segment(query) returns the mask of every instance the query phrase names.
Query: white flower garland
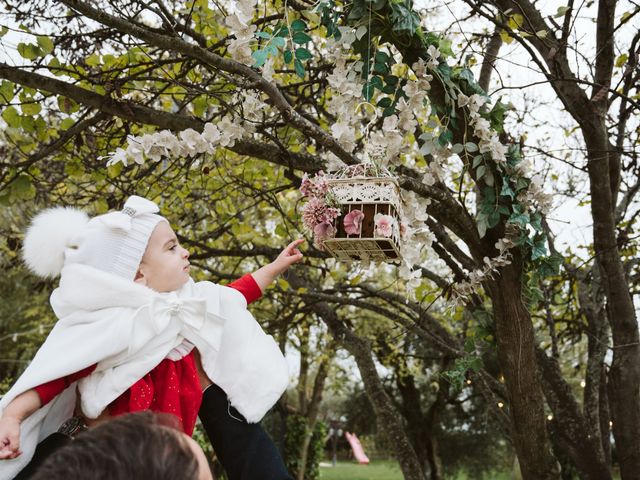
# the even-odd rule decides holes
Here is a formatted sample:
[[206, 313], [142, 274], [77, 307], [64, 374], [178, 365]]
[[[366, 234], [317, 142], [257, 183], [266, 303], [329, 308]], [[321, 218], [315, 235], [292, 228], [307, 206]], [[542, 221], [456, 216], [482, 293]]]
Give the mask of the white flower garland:
[[[108, 165], [133, 162], [143, 164], [146, 159], [155, 161], [165, 158], [191, 157], [203, 153], [213, 153], [219, 147], [232, 147], [236, 141], [253, 134], [255, 130], [252, 124], [225, 115], [220, 121], [207, 123], [201, 133], [189, 128], [176, 135], [167, 130], [136, 136], [128, 136], [128, 145], [109, 154]], [[438, 67], [441, 53], [436, 46], [430, 46], [427, 51], [429, 60], [420, 59], [410, 67], [416, 78], [409, 78], [404, 88], [407, 98], [400, 99], [396, 105], [398, 113], [384, 118], [381, 130], [369, 132], [370, 122], [364, 132], [364, 147], [360, 155], [362, 161], [373, 161], [385, 166], [400, 160], [402, 150], [407, 144], [407, 137], [413, 134], [420, 118], [428, 117], [424, 104], [433, 76], [429, 73]], [[326, 42], [327, 53], [334, 58], [335, 67], [327, 77], [330, 95], [327, 105], [327, 111], [338, 119], [330, 127], [332, 135], [349, 153], [355, 150], [365, 110], [361, 96], [363, 85], [357, 70], [363, 68], [362, 61], [348, 65], [349, 56], [345, 49], [361, 32], [343, 26], [341, 43]], [[403, 263], [398, 270], [399, 276], [405, 280], [409, 296], [415, 298], [414, 290], [422, 283], [422, 271], [413, 267], [421, 263], [423, 249], [432, 245], [433, 235], [425, 225], [430, 200], [419, 196], [414, 192], [403, 190], [402, 194], [406, 203], [403, 230]], [[255, 39], [256, 26], [252, 24], [256, 0], [241, 0], [233, 3], [225, 22], [233, 38], [228, 45], [228, 52], [233, 59], [247, 65], [254, 65], [251, 44]], [[489, 153], [494, 162], [505, 165], [507, 151], [488, 121], [480, 115], [480, 110], [487, 101], [485, 97], [475, 94], [468, 97], [459, 91], [456, 100], [459, 108], [466, 107], [473, 133], [479, 140], [477, 148], [480, 153]], [[427, 167], [421, 180], [428, 187], [445, 178], [443, 162], [453, 154], [459, 154], [464, 149], [440, 145], [436, 131], [439, 123], [429, 120], [426, 124], [432, 131], [426, 131], [421, 138], [424, 142], [420, 150], [423, 155], [431, 154], [434, 159]], [[455, 285], [452, 289], [454, 302], [464, 301], [482, 282], [487, 276], [491, 277], [497, 268], [509, 264], [509, 250], [514, 244], [506, 237], [495, 244], [500, 254], [493, 259], [485, 258], [483, 267], [469, 273], [468, 279]], [[258, 123], [269, 108], [256, 94], [244, 93], [240, 95], [245, 119]], [[536, 202], [541, 209], [550, 206], [550, 196], [543, 193], [541, 179], [533, 178], [528, 189], [518, 195], [518, 200], [528, 206]], [[263, 76], [269, 81], [273, 80], [274, 58], [269, 58], [262, 67]], [[342, 163], [332, 154], [328, 154], [329, 164], [335, 167]], [[407, 66], [396, 63], [398, 70]], [[524, 174], [525, 165], [517, 168]]]

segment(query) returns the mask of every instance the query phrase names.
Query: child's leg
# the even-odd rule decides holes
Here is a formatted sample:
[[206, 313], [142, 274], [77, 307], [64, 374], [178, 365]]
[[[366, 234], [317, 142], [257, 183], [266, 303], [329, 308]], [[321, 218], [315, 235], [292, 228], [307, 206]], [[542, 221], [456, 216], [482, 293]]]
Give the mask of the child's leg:
[[229, 405], [226, 394], [221, 388], [214, 384], [204, 391], [202, 404], [199, 411], [199, 417], [216, 453], [220, 460], [230, 480], [293, 480], [287, 471], [279, 451], [272, 440], [260, 425], [247, 423], [239, 412]]

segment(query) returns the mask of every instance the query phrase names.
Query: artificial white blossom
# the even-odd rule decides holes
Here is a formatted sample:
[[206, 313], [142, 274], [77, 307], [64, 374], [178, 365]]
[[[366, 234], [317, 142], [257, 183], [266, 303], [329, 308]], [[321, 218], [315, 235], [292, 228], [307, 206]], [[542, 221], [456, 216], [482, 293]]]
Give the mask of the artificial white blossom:
[[347, 123], [341, 122], [337, 122], [332, 125], [331, 128], [332, 133], [335, 139], [349, 152], [353, 151], [356, 145], [355, 128]]
[[128, 160], [126, 152], [123, 148], [118, 147], [115, 152], [109, 152], [107, 158], [109, 158], [106, 165], [111, 166], [121, 162], [124, 166], [128, 166]]

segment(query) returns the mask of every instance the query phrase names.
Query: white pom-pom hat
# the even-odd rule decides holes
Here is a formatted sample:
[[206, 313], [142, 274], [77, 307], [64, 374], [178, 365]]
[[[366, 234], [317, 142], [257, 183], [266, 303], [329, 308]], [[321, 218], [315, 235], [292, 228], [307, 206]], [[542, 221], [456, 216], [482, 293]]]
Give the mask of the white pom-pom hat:
[[131, 196], [126, 202], [122, 211], [115, 211], [89, 219], [86, 213], [74, 208], [60, 207], [44, 210], [34, 217], [26, 233], [23, 246], [23, 257], [30, 270], [42, 277], [57, 277], [65, 266], [78, 263], [91, 266], [115, 275], [133, 280], [137, 271], [149, 239], [157, 223], [167, 219], [155, 213], [160, 211], [155, 203], [138, 196]]

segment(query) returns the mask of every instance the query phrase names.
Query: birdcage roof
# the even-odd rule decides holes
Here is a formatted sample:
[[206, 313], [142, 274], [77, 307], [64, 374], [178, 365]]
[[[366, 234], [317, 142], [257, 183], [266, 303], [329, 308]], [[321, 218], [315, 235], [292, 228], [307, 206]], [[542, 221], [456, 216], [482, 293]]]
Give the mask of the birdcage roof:
[[395, 178], [394, 175], [385, 167], [368, 162], [366, 163], [360, 163], [348, 166], [338, 170], [330, 172], [327, 175], [329, 179], [342, 179], [365, 178]]

